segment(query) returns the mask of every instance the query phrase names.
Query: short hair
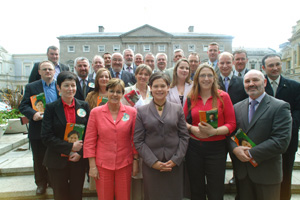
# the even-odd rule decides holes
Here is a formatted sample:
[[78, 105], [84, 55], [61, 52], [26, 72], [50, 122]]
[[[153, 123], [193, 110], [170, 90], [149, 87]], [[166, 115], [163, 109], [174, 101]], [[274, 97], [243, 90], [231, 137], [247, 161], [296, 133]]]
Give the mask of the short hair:
[[54, 65], [51, 61], [45, 60], [41, 62], [40, 62], [38, 66], [38, 70], [40, 70], [40, 66], [45, 63], [46, 63], [50, 64], [53, 68], [54, 70], [55, 66]]
[[42, 103], [44, 102], [40, 99], [37, 99], [35, 103], [35, 107], [39, 102], [43, 102]]
[[47, 54], [48, 54], [50, 49], [55, 51], [58, 50], [59, 50], [58, 47], [51, 45], [53, 46], [49, 46], [47, 49]]
[[76, 66], [78, 61], [87, 61], [88, 65], [90, 65], [89, 60], [85, 57], [77, 57], [74, 61], [74, 66]]
[[122, 80], [118, 78], [113, 78], [109, 80], [107, 85], [106, 87], [106, 91], [108, 91], [108, 89], [118, 87], [116, 86], [120, 86], [122, 90], [122, 94], [124, 94], [125, 90], [125, 85], [123, 81], [124, 80]]
[[136, 68], [135, 75], [137, 75], [140, 71], [145, 70], [146, 70], [150, 77], [151, 73], [152, 75], [152, 71], [151, 67], [145, 64], [141, 64]]
[[183, 57], [184, 55], [184, 51], [181, 49], [175, 49], [173, 52], [174, 56], [176, 54], [174, 53], [181, 52], [182, 54]]
[[111, 58], [112, 60], [115, 55], [119, 55], [123, 58], [121, 59], [124, 60], [124, 58], [122, 54], [117, 52], [115, 53], [113, 53]]
[[200, 63], [200, 55], [196, 52], [191, 52], [188, 57], [189, 59], [189, 56], [193, 55], [191, 56], [197, 56], [199, 60]]
[[165, 57], [166, 61], [168, 61], [167, 56], [165, 53], [157, 53], [155, 58], [155, 62], [159, 56], [163, 55]]
[[163, 79], [168, 86], [170, 86], [170, 80], [169, 76], [165, 74], [162, 72], [156, 72], [150, 76], [149, 82], [149, 86], [153, 87], [152, 86], [154, 81], [158, 79]]
[[123, 51], [123, 56], [125, 56], [125, 52], [128, 51], [130, 51], [134, 57], [134, 53], [132, 49], [126, 49], [124, 50]]
[[74, 80], [76, 83], [78, 80], [78, 79], [75, 73], [68, 71], [62, 71], [62, 73], [61, 71], [57, 77], [57, 84], [60, 88], [61, 86], [61, 84], [66, 80]]
[[237, 54], [245, 53], [246, 57], [247, 58], [248, 58], [247, 51], [243, 49], [238, 49], [233, 52], [233, 55], [234, 57], [236, 53]]
[[[177, 84], [178, 77], [177, 74], [177, 70], [179, 66], [182, 62], [186, 62], [188, 65], [189, 66], [189, 63], [187, 59], [183, 58], [181, 59], [180, 59], [176, 62], [173, 72], [173, 77], [171, 85], [171, 88], [175, 87]], [[192, 81], [190, 79], [191, 75], [191, 71], [189, 67], [189, 72], [189, 73], [186, 79], [185, 78], [185, 83], [187, 83], [191, 84]]]
[[148, 53], [146, 53], [144, 57], [144, 58], [149, 55], [149, 56], [153, 56], [151, 57], [155, 58], [154, 54], [150, 52]]
[[216, 42], [211, 42], [210, 44], [209, 42], [208, 49], [209, 47], [210, 46], [217, 46], [217, 47], [219, 51], [219, 44]]
[[100, 89], [99, 81], [98, 81], [102, 73], [106, 71], [107, 73], [108, 71], [109, 79], [113, 79], [112, 78], [110, 71], [106, 68], [101, 68], [97, 71], [95, 79], [95, 87], [94, 92], [98, 92], [97, 93], [101, 90]]
[[262, 61], [262, 65], [265, 66], [265, 61], [267, 58], [274, 57], [279, 57], [281, 61], [281, 56], [279, 54], [271, 53], [273, 54], [268, 54], [263, 57]]
[[102, 57], [104, 58], [104, 55], [111, 55], [111, 53], [107, 52], [105, 52]]
[[69, 132], [67, 137], [69, 137], [74, 134], [76, 134], [78, 137], [79, 139], [80, 135], [79, 132], [75, 130], [73, 130]]
[[142, 57], [142, 61], [144, 59], [143, 55], [139, 53], [138, 53], [134, 55], [134, 58], [136, 58], [136, 56], [140, 55]]
[[95, 55], [93, 58], [92, 63], [94, 63], [94, 61], [97, 57], [98, 58], [102, 61], [103, 64], [104, 62], [104, 58], [103, 60], [102, 56], [98, 55]]
[[232, 61], [234, 60], [234, 56], [229, 52], [223, 52], [219, 54], [218, 57], [218, 61], [222, 55], [226, 55], [230, 57], [231, 57]]

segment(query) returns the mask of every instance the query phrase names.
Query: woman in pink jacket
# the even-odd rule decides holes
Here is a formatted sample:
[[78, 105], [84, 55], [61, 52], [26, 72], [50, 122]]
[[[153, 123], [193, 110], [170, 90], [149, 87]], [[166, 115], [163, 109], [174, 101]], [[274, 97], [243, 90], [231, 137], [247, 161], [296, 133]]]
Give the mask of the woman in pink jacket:
[[130, 196], [131, 174], [135, 175], [138, 170], [138, 156], [133, 144], [133, 138], [136, 116], [136, 109], [128, 106], [123, 105], [120, 101], [124, 93], [124, 83], [121, 79], [113, 78], [108, 83], [106, 89], [108, 92], [108, 102], [104, 105], [93, 109], [88, 122], [84, 144], [84, 157], [89, 159], [90, 168], [89, 175], [95, 179], [96, 183], [96, 187], [98, 195], [98, 199], [103, 200], [129, 200]]

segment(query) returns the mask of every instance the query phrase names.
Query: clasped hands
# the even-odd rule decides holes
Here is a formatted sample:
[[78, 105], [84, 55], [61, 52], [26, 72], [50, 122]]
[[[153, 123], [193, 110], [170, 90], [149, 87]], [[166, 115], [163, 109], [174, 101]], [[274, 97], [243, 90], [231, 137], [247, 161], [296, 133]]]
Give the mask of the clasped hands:
[[242, 146], [237, 146], [239, 147], [235, 147], [233, 150], [233, 152], [236, 156], [241, 162], [246, 162], [250, 161], [251, 158], [249, 154], [249, 150], [251, 149], [250, 147]]
[[194, 126], [192, 126], [191, 130], [193, 134], [197, 137], [202, 139], [210, 137], [216, 134], [216, 129], [214, 128], [209, 124], [205, 122], [200, 122], [198, 125], [198, 127]]
[[79, 140], [73, 143], [73, 145], [72, 150], [70, 154], [69, 159], [70, 161], [75, 162], [79, 161], [81, 157], [81, 155], [80, 155], [76, 152], [80, 151], [83, 145], [83, 141], [81, 140]]
[[169, 172], [173, 170], [171, 169], [177, 165], [171, 160], [168, 160], [170, 161], [164, 162], [158, 161], [153, 164], [152, 167], [153, 168], [160, 171], [161, 172]]

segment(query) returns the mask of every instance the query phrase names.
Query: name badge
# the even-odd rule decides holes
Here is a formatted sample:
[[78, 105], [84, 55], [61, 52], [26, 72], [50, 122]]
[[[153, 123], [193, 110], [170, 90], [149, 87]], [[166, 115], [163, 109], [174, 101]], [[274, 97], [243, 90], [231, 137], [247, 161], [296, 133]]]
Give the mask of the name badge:
[[91, 82], [87, 85], [91, 88], [95, 88], [95, 84], [92, 82]]
[[77, 115], [80, 117], [85, 117], [86, 115], [86, 111], [83, 109], [81, 108], [77, 110]]
[[125, 112], [122, 118], [122, 122], [123, 120], [124, 122], [129, 120], [130, 118], [130, 116], [126, 113]]

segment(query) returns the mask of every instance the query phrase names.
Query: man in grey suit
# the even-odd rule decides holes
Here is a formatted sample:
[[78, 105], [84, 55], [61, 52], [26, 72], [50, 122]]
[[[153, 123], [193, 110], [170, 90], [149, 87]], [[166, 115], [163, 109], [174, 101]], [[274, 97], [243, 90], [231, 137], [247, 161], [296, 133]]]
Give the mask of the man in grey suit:
[[208, 59], [208, 64], [210, 64], [213, 68], [217, 74], [218, 76], [220, 73], [218, 65], [218, 55], [220, 54], [219, 45], [218, 43], [214, 42], [213, 42], [208, 45], [208, 49], [207, 52], [209, 60]]
[[234, 60], [234, 67], [235, 65], [234, 75], [238, 76], [239, 77], [244, 77], [245, 74], [249, 71], [246, 67], [246, 65], [248, 61], [247, 52], [243, 49], [239, 49], [233, 52]]
[[112, 64], [110, 70], [109, 68], [112, 78], [118, 78], [124, 81], [125, 85], [125, 87], [127, 87], [136, 83], [136, 80], [133, 74], [125, 70], [122, 70], [124, 60], [122, 54], [118, 53], [114, 53], [113, 55], [112, 53]]
[[94, 72], [88, 75], [88, 78], [90, 82], [94, 82], [95, 80], [97, 71], [101, 68], [104, 68], [104, 59], [99, 55], [95, 55], [92, 62], [92, 67]]
[[123, 55], [124, 63], [123, 70], [128, 72], [134, 74], [137, 66], [135, 64], [133, 61], [134, 57], [134, 53], [132, 49], [126, 49], [123, 51]]
[[[233, 155], [232, 159], [236, 176], [238, 180], [238, 184], [240, 199], [245, 200], [280, 200], [280, 184], [282, 180], [282, 155], [286, 150], [289, 144], [291, 136], [291, 125], [292, 121], [289, 104], [281, 100], [276, 99], [265, 93], [265, 88], [267, 81], [262, 73], [257, 70], [251, 70], [244, 76], [244, 86], [245, 90], [250, 97], [234, 105], [237, 123], [237, 128], [241, 128], [256, 145], [252, 148], [243, 146], [239, 146], [232, 140], [228, 137], [229, 148]], [[258, 165], [255, 167], [250, 164], [250, 159], [254, 159]]]

